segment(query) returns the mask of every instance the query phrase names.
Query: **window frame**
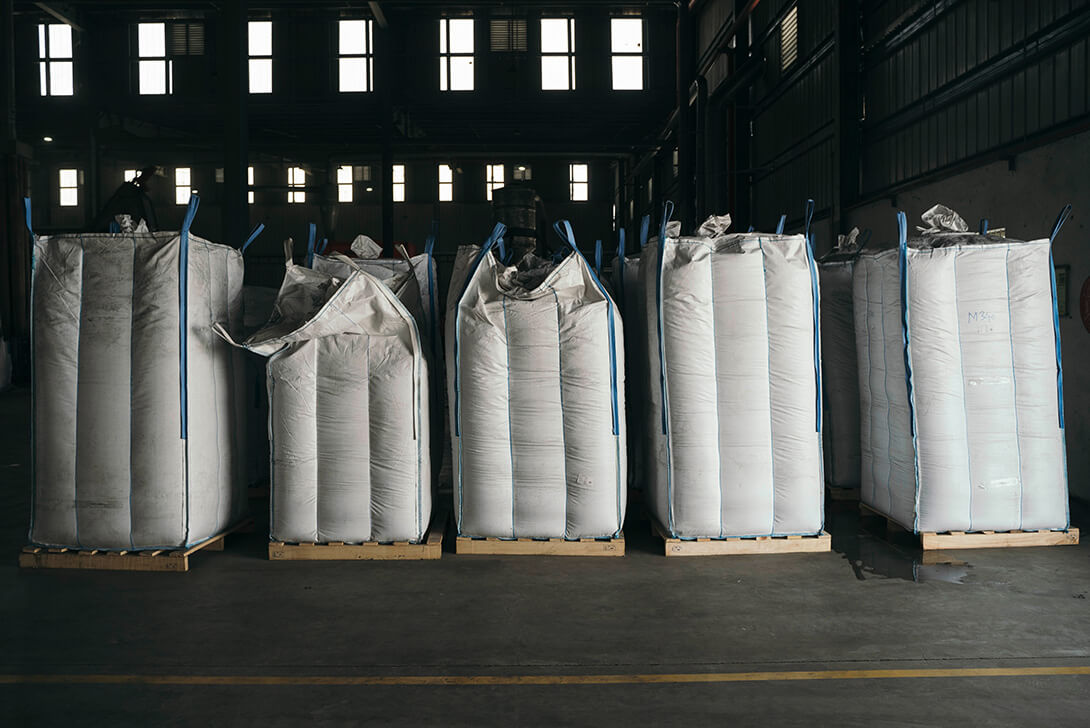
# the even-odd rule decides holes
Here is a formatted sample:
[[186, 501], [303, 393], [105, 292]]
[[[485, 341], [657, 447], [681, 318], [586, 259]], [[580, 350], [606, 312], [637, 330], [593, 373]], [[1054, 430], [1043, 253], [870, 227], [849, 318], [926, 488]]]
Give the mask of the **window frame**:
[[[174, 179], [175, 205], [188, 205], [190, 197], [194, 192], [192, 185], [193, 180], [192, 167], [176, 167], [174, 171]], [[179, 174], [185, 172], [186, 181], [184, 184], [179, 181]]]
[[[274, 89], [274, 76], [273, 72], [274, 60], [274, 24], [271, 19], [263, 18], [261, 19], [247, 21], [247, 85], [248, 93], [254, 95], [265, 95], [272, 94]], [[269, 28], [269, 46], [267, 54], [263, 53], [257, 54], [253, 52], [253, 40], [252, 35], [254, 26], [260, 24], [267, 24]], [[255, 63], [267, 62], [269, 70], [268, 77], [268, 90], [254, 90], [254, 75], [253, 70]]]
[[[336, 19], [336, 52], [335, 56], [336, 68], [336, 89], [337, 93], [349, 94], [374, 92], [374, 61], [375, 57], [374, 36], [374, 22], [372, 18], [349, 17]], [[341, 44], [341, 24], [348, 22], [361, 22], [365, 23], [363, 39], [364, 51], [360, 53], [342, 51]], [[366, 72], [364, 78], [364, 89], [343, 89], [343, 74], [342, 60], [360, 60], [364, 61]]]
[[[438, 185], [438, 202], [454, 202], [454, 176], [453, 167], [449, 164], [441, 163], [437, 165]], [[446, 174], [446, 179], [444, 179], [444, 171]], [[446, 191], [446, 197], [444, 197], [444, 191]]]
[[[136, 78], [136, 90], [138, 96], [170, 96], [174, 95], [173, 78], [173, 56], [170, 52], [167, 41], [167, 29], [169, 22], [165, 21], [135, 22], [136, 38], [136, 54], [135, 58]], [[141, 42], [141, 26], [161, 26], [163, 48], [162, 55], [152, 54], [144, 54]], [[142, 70], [146, 64], [158, 64], [163, 63], [163, 92], [144, 91]]]
[[[647, 65], [645, 61], [647, 30], [647, 24], [645, 18], [641, 15], [615, 15], [610, 17], [610, 70], [611, 90], [615, 92], [620, 91], [644, 91], [647, 87]], [[634, 20], [639, 21], [641, 34], [639, 51], [619, 51], [614, 48], [614, 22], [619, 21], [631, 21]], [[640, 62], [640, 84], [638, 88], [626, 87], [618, 88], [617, 83], [616, 60], [638, 58]]]
[[[352, 203], [354, 200], [354, 169], [353, 165], [339, 165], [335, 170], [335, 182], [337, 189], [337, 203]], [[347, 181], [342, 180], [342, 173], [347, 172]], [[344, 195], [347, 191], [347, 196]]]
[[287, 167], [288, 197], [288, 204], [306, 204], [306, 170], [301, 167], [290, 165]]
[[[546, 17], [542, 16], [539, 20], [541, 91], [576, 91], [576, 33], [575, 18], [571, 16], [558, 16]], [[569, 50], [563, 52], [557, 51], [545, 51], [544, 46], [544, 25], [545, 21], [565, 21], [567, 26], [566, 38]], [[567, 87], [545, 88], [545, 60], [552, 58], [567, 58], [568, 82]]]
[[[506, 171], [504, 163], [496, 163], [494, 164], [486, 163], [486, 201], [493, 201], [493, 194], [495, 190], [506, 186], [505, 177], [506, 179]], [[495, 177], [494, 174], [497, 170], [500, 172], [498, 181]]]
[[[475, 55], [476, 49], [475, 36], [476, 30], [475, 17], [444, 17], [439, 19], [439, 89], [441, 93], [456, 92], [470, 92], [475, 91]], [[471, 30], [470, 35], [471, 50], [467, 52], [461, 51], [455, 52], [451, 50], [451, 35], [450, 26], [452, 22], [469, 22]], [[470, 84], [468, 88], [452, 88], [451, 61], [455, 59], [466, 59], [470, 60]]]
[[[80, 203], [80, 197], [79, 192], [80, 186], [80, 170], [77, 168], [58, 168], [58, 207], [79, 207]], [[64, 185], [65, 172], [71, 172], [74, 176], [74, 183], [71, 185]], [[73, 202], [65, 202], [65, 191], [73, 190]]]
[[406, 192], [407, 172], [406, 165], [402, 164], [394, 164], [391, 168], [392, 199], [394, 203], [405, 202], [406, 198]]
[[[38, 23], [39, 71], [39, 92], [41, 97], [66, 97], [75, 95], [74, 55], [75, 43], [75, 34], [72, 27], [66, 23]], [[52, 50], [53, 41], [51, 35], [51, 28], [60, 26], [67, 29], [70, 52], [67, 56], [53, 55]], [[66, 93], [54, 91], [53, 72], [55, 66], [69, 66], [70, 91]]]
[[[569, 164], [569, 202], [589, 202], [589, 163], [573, 162]], [[576, 178], [576, 171], [579, 167], [583, 170], [583, 179], [581, 180]], [[577, 197], [576, 192], [580, 187], [583, 192], [583, 197]]]

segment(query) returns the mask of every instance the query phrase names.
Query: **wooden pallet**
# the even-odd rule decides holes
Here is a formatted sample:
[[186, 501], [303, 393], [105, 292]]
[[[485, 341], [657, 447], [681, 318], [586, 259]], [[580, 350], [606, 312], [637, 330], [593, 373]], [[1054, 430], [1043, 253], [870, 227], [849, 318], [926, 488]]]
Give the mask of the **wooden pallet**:
[[623, 532], [616, 537], [599, 539], [589, 538], [570, 540], [557, 538], [547, 539], [537, 539], [523, 538], [513, 539], [456, 537], [456, 553], [474, 555], [522, 555], [619, 557], [625, 554], [625, 544]]
[[681, 539], [673, 537], [653, 518], [651, 522], [653, 533], [663, 539], [665, 556], [699, 556], [826, 552], [831, 551], [831, 535], [823, 531], [819, 535], [809, 536], [795, 535], [787, 536], [734, 537], [719, 539], [706, 538], [690, 539]]
[[827, 485], [826, 488], [830, 498], [832, 501], [845, 502], [859, 501], [860, 497], [860, 489], [857, 487], [846, 487]]
[[203, 542], [184, 549], [162, 549], [135, 551], [112, 551], [83, 549], [53, 548], [31, 545], [25, 546], [19, 556], [19, 566], [25, 568], [173, 572], [186, 572], [189, 568], [189, 557], [199, 551], [223, 551], [225, 536], [252, 527], [253, 521], [248, 518]]
[[295, 561], [343, 561], [366, 560], [431, 560], [440, 559], [442, 552], [442, 543], [447, 521], [447, 511], [435, 515], [422, 542], [414, 544], [407, 541], [399, 541], [386, 543], [366, 542], [359, 544], [347, 544], [339, 542], [325, 543], [300, 543], [270, 542], [268, 549], [268, 560]]
[[[1066, 530], [1052, 530], [1030, 531], [1021, 530], [1003, 531], [984, 530], [980, 531], [921, 532], [915, 535], [919, 536], [923, 551], [947, 549], [1000, 548], [1072, 545], [1079, 544], [1079, 528], [1070, 528]], [[912, 532], [885, 514], [861, 502], [860, 508], [863, 515], [880, 517], [886, 520], [888, 530]]]

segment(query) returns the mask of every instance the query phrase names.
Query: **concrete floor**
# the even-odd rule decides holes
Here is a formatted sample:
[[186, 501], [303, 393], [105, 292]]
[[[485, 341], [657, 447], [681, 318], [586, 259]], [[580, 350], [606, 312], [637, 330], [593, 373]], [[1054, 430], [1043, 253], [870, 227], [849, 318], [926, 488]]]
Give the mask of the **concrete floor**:
[[[448, 552], [440, 562], [269, 563], [262, 532], [231, 537], [224, 552], [195, 556], [189, 574], [19, 571], [14, 556], [25, 540], [29, 498], [28, 396], [26, 390], [0, 394], [0, 554], [0, 659], [0, 725], [502, 725], [699, 725], [734, 721], [785, 725], [992, 725], [1090, 721], [1090, 675], [928, 677], [785, 680], [763, 675], [744, 682], [640, 684], [635, 676], [613, 685], [305, 685], [307, 677], [384, 676], [577, 676], [866, 670], [1090, 667], [1090, 546], [954, 552], [955, 564], [922, 565], [910, 538], [889, 540], [864, 530], [852, 508], [829, 508], [835, 551], [829, 554], [667, 560], [643, 523], [629, 523], [625, 559], [458, 557]], [[13, 674], [100, 674], [145, 676], [130, 684], [18, 684]], [[148, 675], [197, 676], [196, 684], [147, 685]], [[232, 684], [231, 677], [280, 676], [287, 685]], [[1088, 523], [1076, 506], [1076, 526]]]

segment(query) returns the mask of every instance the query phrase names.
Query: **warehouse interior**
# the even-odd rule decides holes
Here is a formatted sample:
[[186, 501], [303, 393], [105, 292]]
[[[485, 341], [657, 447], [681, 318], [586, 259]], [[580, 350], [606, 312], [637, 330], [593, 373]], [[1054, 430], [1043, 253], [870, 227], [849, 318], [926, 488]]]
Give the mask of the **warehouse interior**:
[[[501, 2], [417, 0], [0, 0], [0, 670], [0, 725], [546, 725], [755, 723], [873, 725], [1082, 724], [1090, 714], [1090, 551], [1075, 530], [1090, 523], [1090, 315], [1090, 3], [1085, 0], [586, 0]], [[270, 307], [245, 334], [291, 316], [270, 303], [283, 282], [318, 258], [346, 262], [366, 235], [382, 260], [426, 258], [430, 275], [416, 292], [435, 301], [426, 342], [398, 301], [432, 377], [411, 395], [431, 402], [432, 531], [445, 534], [439, 559], [272, 562], [277, 535], [273, 389], [275, 349], [227, 326], [213, 347], [245, 356], [251, 377], [239, 394], [258, 428], [215, 433], [219, 448], [247, 451], [232, 488], [244, 494], [225, 539], [196, 554], [184, 575], [91, 567], [27, 568], [22, 554], [62, 543], [36, 537], [33, 515], [53, 502], [43, 495], [43, 402], [52, 397], [40, 350], [63, 325], [38, 313], [67, 272], [49, 266], [48, 242], [104, 234], [123, 212], [157, 230], [238, 249], [239, 287], [266, 290]], [[816, 371], [817, 451], [816, 531], [831, 536], [824, 553], [754, 553], [666, 559], [663, 545], [722, 541], [726, 494], [716, 504], [720, 532], [693, 538], [654, 513], [652, 436], [678, 423], [676, 449], [707, 427], [683, 423], [666, 399], [669, 310], [696, 312], [704, 299], [683, 290], [663, 308], [665, 238], [696, 235], [708, 217], [730, 214], [730, 232], [781, 230], [800, 245], [805, 329]], [[613, 429], [622, 462], [627, 418], [627, 489], [617, 474], [616, 530], [589, 540], [620, 541], [623, 559], [455, 552], [472, 530], [463, 519], [461, 446], [479, 387], [504, 387], [505, 479], [515, 480], [516, 402], [511, 347], [505, 366], [464, 374], [466, 323], [455, 311], [481, 274], [458, 256], [465, 246], [485, 244], [498, 221], [506, 223], [507, 249], [534, 249], [544, 265], [576, 258], [608, 311]], [[917, 440], [925, 443], [928, 400], [912, 389], [929, 362], [909, 359], [910, 308], [910, 239], [927, 231], [936, 204], [1007, 253], [1001, 338], [1013, 373], [1016, 338], [1010, 240], [1043, 242], [1046, 343], [1035, 365], [1061, 386], [1014, 388], [1009, 409], [1021, 444], [1028, 411], [1046, 401], [1059, 411], [1059, 454], [1046, 463], [1062, 482], [1063, 522], [1024, 530], [1076, 536], [1067, 546], [927, 549]], [[868, 502], [866, 473], [849, 499], [829, 480], [831, 383], [828, 292], [816, 272], [855, 228], [869, 253], [900, 251], [901, 306], [884, 299], [869, 336], [890, 340], [908, 368], [915, 497], [909, 523]], [[654, 341], [653, 369], [632, 365], [638, 326], [624, 307], [625, 240], [639, 255], [639, 286], [659, 308], [638, 342]], [[982, 439], [999, 438], [1006, 411], [985, 401]], [[129, 436], [108, 421], [82, 441], [96, 448]], [[124, 464], [172, 457], [135, 438]], [[137, 553], [130, 476], [126, 521], [133, 559], [156, 560], [160, 551]], [[564, 454], [584, 440], [563, 422], [559, 477], [571, 481]], [[205, 421], [182, 406], [182, 440], [204, 437]], [[994, 481], [966, 485], [969, 503], [1006, 475], [972, 459]], [[570, 491], [560, 513], [560, 543], [574, 542]], [[771, 338], [778, 295], [766, 288], [764, 334]], [[125, 336], [138, 327], [135, 282], [127, 298]], [[965, 396], [998, 382], [959, 372]], [[150, 290], [178, 315], [176, 290], [158, 283]], [[690, 402], [720, 398], [718, 371]], [[62, 403], [57, 420], [83, 428], [83, 413]], [[777, 384], [772, 343], [765, 362], [770, 403]], [[123, 425], [136, 433], [137, 386], [123, 378], [134, 416]], [[509, 532], [486, 535], [519, 542], [512, 489]], [[944, 527], [942, 533], [1015, 531], [1014, 527]], [[183, 375], [182, 398], [200, 394], [199, 376]], [[101, 365], [78, 385], [122, 376]], [[507, 263], [484, 245], [474, 266]], [[712, 316], [712, 370], [724, 356]], [[82, 514], [108, 506], [72, 496]], [[87, 342], [77, 338], [65, 361], [83, 357]], [[562, 292], [553, 291], [557, 349]], [[734, 292], [712, 280], [710, 302]], [[633, 407], [642, 380], [651, 409]], [[1017, 472], [1019, 527], [1026, 486]], [[91, 295], [84, 265], [79, 310]], [[656, 250], [657, 291], [647, 253]]]

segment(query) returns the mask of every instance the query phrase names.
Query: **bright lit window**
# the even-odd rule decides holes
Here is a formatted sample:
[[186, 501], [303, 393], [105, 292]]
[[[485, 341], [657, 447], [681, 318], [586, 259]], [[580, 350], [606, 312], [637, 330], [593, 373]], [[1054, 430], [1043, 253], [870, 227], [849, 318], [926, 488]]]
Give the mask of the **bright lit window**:
[[288, 203], [305, 203], [306, 199], [306, 194], [303, 190], [305, 187], [305, 173], [304, 169], [297, 167], [288, 167], [288, 188], [289, 186], [288, 199]]
[[588, 165], [584, 164], [573, 164], [569, 164], [569, 179], [570, 199], [573, 201], [587, 201], [589, 196]]
[[643, 90], [644, 73], [643, 68], [643, 19], [634, 17], [611, 18], [612, 84], [613, 90]]
[[338, 56], [339, 90], [343, 92], [367, 92], [373, 90], [373, 20], [338, 20]]
[[192, 189], [191, 169], [179, 167], [175, 171], [175, 196], [176, 204], [183, 205], [188, 204], [191, 194], [197, 192]]
[[338, 198], [338, 202], [353, 202], [353, 169], [351, 165], [337, 167], [336, 175]]
[[513, 175], [513, 179], [517, 181], [528, 181], [532, 180], [532, 170], [530, 166], [526, 165], [518, 165], [514, 168]]
[[251, 21], [248, 23], [249, 89], [250, 93], [261, 94], [272, 93], [273, 84], [272, 79], [272, 21]]
[[254, 204], [255, 198], [255, 194], [252, 188], [255, 183], [254, 166], [247, 166], [247, 183], [249, 188], [247, 195], [249, 204]]
[[123, 180], [126, 182], [130, 182], [136, 179], [139, 174], [139, 170], [127, 169], [123, 173]]
[[65, 207], [78, 206], [78, 190], [79, 172], [75, 169], [59, 169], [59, 205]]
[[405, 202], [406, 181], [405, 165], [392, 165], [392, 190], [394, 202]]
[[439, 19], [439, 38], [440, 56], [439, 61], [440, 91], [472, 91], [474, 87], [474, 19]]
[[541, 18], [541, 90], [574, 90], [576, 86], [575, 81], [575, 18]]
[[486, 199], [490, 201], [493, 199], [493, 190], [504, 187], [505, 177], [505, 168], [503, 164], [488, 164], [486, 167]]
[[781, 71], [787, 70], [798, 58], [798, 9], [797, 5], [790, 9], [780, 26]]
[[449, 165], [441, 164], [438, 167], [439, 191], [439, 202], [448, 202], [453, 201], [453, 174], [452, 169]]
[[66, 24], [38, 24], [39, 44], [40, 96], [70, 96], [74, 94], [72, 28]]
[[167, 59], [164, 23], [139, 23], [137, 27], [138, 33], [138, 92], [142, 95], [165, 95], [173, 93], [172, 60]]

